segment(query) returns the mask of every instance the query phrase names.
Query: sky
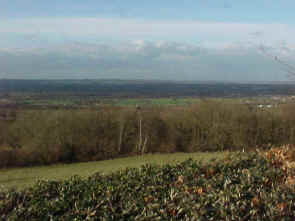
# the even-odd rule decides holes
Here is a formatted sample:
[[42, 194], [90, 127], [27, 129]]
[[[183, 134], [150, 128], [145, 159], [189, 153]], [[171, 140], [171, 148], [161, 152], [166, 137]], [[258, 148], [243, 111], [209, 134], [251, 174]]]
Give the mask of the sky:
[[[295, 62], [295, 1], [287, 0], [278, 1], [270, 0], [217, 0], [140, 0], [53, 0], [49, 1], [35, 0], [0, 0], [0, 59], [0, 77], [7, 78], [124, 78], [162, 79], [179, 80], [184, 79], [189, 80], [210, 80], [243, 81], [268, 80], [272, 81], [289, 80], [288, 72], [290, 68], [282, 64], [287, 63], [291, 65]], [[279, 57], [283, 62], [279, 63], [275, 61], [273, 57]]]

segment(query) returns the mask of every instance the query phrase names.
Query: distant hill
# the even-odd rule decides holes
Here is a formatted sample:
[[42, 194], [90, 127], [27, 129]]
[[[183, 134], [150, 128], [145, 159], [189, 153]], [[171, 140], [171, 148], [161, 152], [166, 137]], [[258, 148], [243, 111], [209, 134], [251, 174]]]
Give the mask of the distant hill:
[[149, 97], [181, 97], [185, 96], [208, 97], [235, 97], [256, 96], [279, 95], [295, 95], [295, 84], [292, 84], [284, 82], [267, 82], [239, 83], [235, 82], [231, 83], [225, 82], [208, 81], [188, 82], [145, 80], [128, 80], [112, 79], [90, 80], [92, 79], [76, 80], [69, 79], [65, 80], [25, 80], [3, 79], [0, 82], [0, 93], [12, 93], [16, 92], [29, 93], [61, 93], [84, 94], [92, 94], [97, 96], [108, 97], [112, 96], [119, 97], [136, 97], [140, 96]]

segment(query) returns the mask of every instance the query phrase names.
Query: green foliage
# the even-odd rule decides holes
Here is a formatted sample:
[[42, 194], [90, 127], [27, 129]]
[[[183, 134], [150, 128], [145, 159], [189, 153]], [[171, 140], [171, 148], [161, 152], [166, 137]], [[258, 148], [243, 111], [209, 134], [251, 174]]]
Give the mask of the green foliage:
[[230, 157], [222, 161], [212, 161], [206, 164], [191, 160], [173, 165], [158, 166], [154, 165], [145, 165], [138, 169], [131, 168], [105, 176], [98, 173], [86, 179], [75, 176], [68, 180], [59, 182], [55, 181], [40, 181], [33, 187], [19, 192], [13, 190], [0, 192], [0, 219], [5, 220], [142, 220], [295, 220], [295, 195], [294, 188], [287, 187], [282, 184], [286, 176], [279, 168], [274, 168], [263, 158], [254, 154], [231, 154]]
[[200, 161], [201, 160], [207, 162], [214, 158], [217, 159], [223, 159], [230, 152], [216, 152], [212, 153], [199, 152], [195, 153], [188, 153], [150, 154], [138, 155], [130, 157], [122, 157], [111, 160], [107, 160], [87, 162], [67, 164], [59, 164], [43, 166], [25, 167], [18, 168], [0, 169], [0, 185], [7, 189], [12, 188], [23, 189], [32, 186], [38, 179], [55, 180], [63, 180], [68, 179], [74, 175], [78, 175], [84, 178], [97, 172], [101, 172], [108, 174], [130, 167], [139, 167], [145, 164], [157, 164], [161, 165], [166, 164], [173, 164], [184, 161], [190, 158]]

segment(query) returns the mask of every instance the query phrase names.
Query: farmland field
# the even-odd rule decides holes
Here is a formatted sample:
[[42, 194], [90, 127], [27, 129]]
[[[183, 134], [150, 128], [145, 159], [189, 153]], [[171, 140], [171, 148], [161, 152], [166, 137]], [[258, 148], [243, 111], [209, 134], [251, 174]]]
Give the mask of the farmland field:
[[[293, 96], [295, 89], [293, 84], [277, 84], [260, 82], [255, 84], [214, 82], [191, 82], [138, 81], [102, 80], [62, 80], [58, 81], [52, 80], [6, 80], [0, 79], [0, 106], [6, 107], [37, 108], [60, 107], [75, 108], [88, 106], [96, 107], [102, 105], [114, 105], [118, 106], [135, 105], [184, 105], [193, 104], [204, 98], [244, 98], [244, 100], [250, 98], [269, 98], [271, 96]], [[261, 99], [255, 99], [255, 102], [261, 102]], [[267, 99], [267, 103], [272, 101]]]
[[23, 168], [1, 169], [0, 172], [0, 186], [4, 187], [5, 189], [9, 188], [13, 188], [22, 189], [26, 187], [32, 186], [38, 179], [55, 180], [61, 180], [69, 178], [72, 176], [77, 175], [84, 177], [88, 177], [97, 172], [108, 173], [114, 172], [129, 167], [138, 167], [144, 164], [150, 163], [151, 164], [159, 164], [172, 163], [183, 161], [189, 158], [197, 160], [207, 161], [214, 158], [221, 159], [228, 153], [225, 152], [221, 152], [217, 153], [193, 153], [189, 154], [185, 153], [169, 154], [147, 154], [147, 155], [103, 161], [86, 163], [66, 164], [54, 165], [50, 166], [34, 167]]

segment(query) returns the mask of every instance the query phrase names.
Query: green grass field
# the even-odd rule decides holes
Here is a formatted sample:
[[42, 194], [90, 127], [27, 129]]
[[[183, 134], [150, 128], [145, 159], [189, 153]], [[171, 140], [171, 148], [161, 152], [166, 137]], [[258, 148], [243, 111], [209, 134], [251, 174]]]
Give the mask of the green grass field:
[[134, 99], [130, 98], [131, 99], [115, 99], [105, 100], [106, 103], [109, 102], [113, 104], [114, 105], [121, 106], [144, 105], [142, 106], [157, 105], [162, 106], [171, 105], [182, 106], [191, 104], [196, 103], [200, 101], [200, 99], [194, 98], [150, 98], [151, 99], [145, 98], [139, 99], [133, 98]]
[[22, 189], [30, 186], [34, 184], [38, 179], [45, 180], [60, 180], [70, 178], [71, 176], [78, 175], [82, 177], [87, 177], [97, 172], [101, 172], [106, 174], [130, 167], [138, 167], [144, 164], [157, 164], [174, 163], [183, 161], [189, 158], [192, 158], [197, 160], [208, 161], [214, 158], [221, 159], [227, 155], [227, 152], [222, 152], [218, 153], [193, 153], [189, 154], [185, 153], [167, 154], [151, 154], [140, 156], [103, 161], [83, 163], [68, 164], [48, 166], [24, 168], [0, 169], [0, 187], [5, 189], [12, 188]]
[[[83, 101], [86, 101], [86, 105], [93, 106], [93, 105], [97, 106], [102, 105], [121, 106], [121, 107], [138, 105], [143, 106], [185, 106], [200, 103], [201, 98], [193, 97], [173, 98], [169, 97], [165, 98], [112, 98], [88, 97], [83, 97]], [[35, 99], [36, 98], [27, 97], [20, 100], [25, 104], [29, 105], [42, 106], [59, 106], [63, 107], [64, 106], [81, 105], [81, 97], [68, 97], [64, 96], [57, 99], [53, 98]], [[221, 101], [221, 102], [225, 101], [229, 103], [237, 104], [241, 103], [245, 103], [245, 101], [249, 102], [265, 104], [273, 103], [274, 101], [271, 99], [263, 97], [261, 98], [257, 97], [253, 98], [244, 97], [246, 98], [210, 98], [211, 101]]]

